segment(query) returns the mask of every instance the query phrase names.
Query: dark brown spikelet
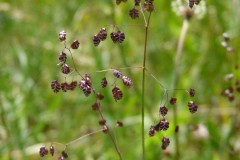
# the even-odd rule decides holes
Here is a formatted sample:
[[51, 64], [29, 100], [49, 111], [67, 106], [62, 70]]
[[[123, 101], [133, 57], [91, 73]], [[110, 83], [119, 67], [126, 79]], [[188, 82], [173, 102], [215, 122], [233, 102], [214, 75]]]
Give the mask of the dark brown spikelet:
[[120, 71], [115, 69], [113, 72], [113, 75], [117, 78], [121, 78], [122, 77], [122, 73]]
[[99, 110], [100, 106], [100, 103], [96, 102], [92, 105], [92, 109], [95, 110]]
[[103, 41], [107, 38], [107, 35], [106, 28], [101, 28], [98, 34], [97, 35], [100, 40]]
[[103, 126], [106, 125], [106, 120], [105, 119], [101, 119], [100, 121], [99, 119], [99, 125]]
[[70, 73], [70, 69], [68, 65], [66, 64], [62, 64], [61, 68], [62, 72], [62, 73], [66, 74]]
[[59, 35], [59, 39], [61, 42], [66, 40], [66, 32], [64, 30], [60, 32]]
[[120, 31], [117, 32], [118, 36], [118, 42], [121, 43], [124, 41], [125, 37], [125, 33]]
[[151, 126], [149, 130], [149, 136], [151, 137], [155, 135], [155, 127], [153, 126]]
[[78, 49], [79, 45], [80, 44], [78, 40], [74, 40], [72, 44], [71, 43], [71, 48], [74, 49]]
[[108, 83], [106, 78], [104, 77], [102, 80], [101, 84], [103, 89], [104, 88], [106, 87]]
[[161, 146], [164, 151], [168, 146], [169, 146], [170, 142], [169, 138], [163, 137], [162, 140], [162, 146]]
[[160, 114], [163, 116], [165, 116], [167, 114], [168, 110], [165, 106], [161, 106], [159, 110]]
[[174, 130], [176, 133], [179, 132], [179, 127], [178, 124], [175, 128], [175, 130]]
[[97, 46], [100, 44], [100, 40], [98, 36], [99, 35], [94, 35], [92, 39], [94, 45]]
[[48, 154], [48, 151], [46, 147], [41, 147], [39, 153], [41, 157], [43, 157]]
[[159, 123], [154, 126], [154, 130], [158, 132], [161, 130], [160, 125], [160, 123]]
[[113, 96], [116, 101], [122, 99], [123, 95], [122, 91], [117, 87], [114, 87], [112, 90], [112, 92]]
[[195, 93], [195, 90], [191, 88], [190, 87], [189, 92], [190, 97], [194, 97]]
[[85, 74], [81, 81], [80, 80], [79, 86], [82, 90], [85, 95], [88, 96], [90, 94], [91, 94], [92, 87], [91, 89], [92, 83], [89, 75]]
[[73, 81], [70, 83], [71, 89], [71, 90], [75, 89], [77, 85], [77, 81]]
[[67, 159], [68, 157], [68, 155], [66, 151], [62, 151], [62, 156]]
[[59, 54], [58, 60], [59, 58], [59, 61], [65, 63], [67, 58], [67, 57], [66, 53], [62, 52]]
[[54, 148], [51, 144], [50, 149], [50, 153], [53, 157], [54, 156], [54, 152], [55, 152]]
[[61, 83], [61, 88], [63, 92], [66, 92], [68, 87], [68, 84], [66, 82], [62, 82], [64, 83]]
[[113, 42], [116, 43], [118, 39], [118, 34], [115, 32], [111, 32], [111, 34], [110, 35]]
[[132, 19], [135, 19], [139, 17], [139, 12], [135, 7], [133, 8], [129, 11], [129, 14]]
[[172, 97], [169, 102], [171, 103], [169, 104], [173, 104], [172, 105], [176, 103], [177, 99]]
[[167, 130], [169, 127], [169, 122], [167, 120], [163, 119], [159, 122], [159, 126], [160, 130]]
[[197, 111], [198, 107], [198, 105], [196, 105], [193, 101], [189, 101], [188, 104], [189, 110], [191, 113], [195, 113]]
[[125, 37], [125, 36], [124, 32], [118, 31], [116, 32], [112, 32], [110, 35], [113, 42], [116, 43], [116, 42], [121, 43], [124, 41]]
[[130, 87], [132, 86], [132, 82], [130, 78], [126, 76], [122, 76], [122, 81], [125, 86]]
[[118, 120], [117, 123], [118, 128], [119, 127], [123, 127], [123, 122]]
[[51, 83], [51, 88], [55, 93], [59, 92], [60, 88], [61, 90], [61, 85], [57, 80], [53, 80]]

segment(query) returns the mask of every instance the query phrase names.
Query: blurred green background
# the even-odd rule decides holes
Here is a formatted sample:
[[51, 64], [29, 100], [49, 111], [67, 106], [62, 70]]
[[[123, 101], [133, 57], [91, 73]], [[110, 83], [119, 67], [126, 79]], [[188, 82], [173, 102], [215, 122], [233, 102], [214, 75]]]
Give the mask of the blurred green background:
[[[54, 94], [49, 84], [55, 79], [63, 80], [59, 73], [58, 56], [64, 46], [58, 39], [58, 33], [64, 29], [67, 33], [67, 46], [75, 39], [81, 42], [79, 49], [74, 51], [73, 55], [79, 71], [83, 74], [87, 73], [91, 75], [97, 90], [103, 91], [100, 88], [101, 77], [106, 76], [111, 77], [111, 73], [96, 73], [97, 70], [126, 67], [140, 67], [142, 63], [144, 36], [143, 17], [133, 21], [129, 16], [129, 11], [133, 6], [133, 0], [118, 6], [111, 0], [80, 0], [65, 1], [61, 0], [43, 0], [39, 1], [21, 0], [0, 0], [0, 50], [1, 54], [0, 73], [0, 160], [30, 159], [53, 159], [49, 156], [40, 158], [39, 153], [39, 148], [52, 142], [66, 143], [88, 133], [101, 129], [98, 124], [99, 116], [90, 108], [95, 100], [93, 96], [85, 97], [79, 89], [70, 92]], [[204, 10], [194, 16], [189, 23], [189, 28], [184, 45], [180, 68], [181, 76], [178, 88], [193, 88], [197, 91], [194, 100], [199, 106], [198, 113], [190, 114], [186, 105], [190, 98], [184, 91], [177, 91], [179, 118], [180, 152], [183, 160], [200, 159], [214, 160], [223, 159], [240, 159], [239, 112], [240, 105], [239, 93], [235, 92], [235, 100], [231, 102], [221, 96], [221, 91], [230, 85], [234, 86], [234, 82], [240, 74], [233, 66], [238, 62], [240, 26], [240, 2], [236, 0], [222, 1], [209, 0], [196, 8], [205, 9], [205, 13], [200, 17]], [[124, 160], [141, 159], [141, 69], [133, 68], [121, 71], [133, 79], [134, 86], [128, 90], [122, 86], [124, 96], [122, 100], [115, 102], [112, 97], [110, 88], [104, 91], [105, 98], [101, 104], [103, 113], [114, 134]], [[147, 62], [147, 68], [166, 88], [171, 89], [173, 84], [174, 62], [178, 40], [184, 18], [176, 14], [172, 6], [173, 1], [155, 1], [155, 10], [152, 15], [149, 33], [149, 40]], [[161, 100], [167, 101], [159, 84], [147, 73], [146, 84], [146, 159], [173, 159], [174, 150], [172, 118], [171, 106], [167, 103], [170, 111], [166, 117], [170, 123], [170, 130], [161, 132], [150, 138], [148, 136], [149, 126], [159, 121], [158, 112]], [[117, 154], [109, 137], [105, 134], [100, 132], [71, 145], [67, 149], [70, 159], [74, 160], [79, 159], [91, 160], [96, 159], [118, 159]], [[112, 29], [111, 24], [118, 24], [120, 29], [125, 32], [126, 38], [122, 44], [113, 44], [109, 37], [96, 48], [92, 43], [92, 38], [102, 27], [106, 27], [109, 34]], [[225, 48], [221, 46], [223, 32], [228, 32], [231, 38], [230, 44], [235, 50], [231, 53], [227, 53]], [[162, 136], [170, 137], [171, 143], [166, 151], [161, 151], [161, 142]], [[235, 76], [233, 81], [227, 83], [224, 79], [225, 75], [234, 72]], [[123, 128], [114, 128], [116, 120], [121, 120], [125, 123]], [[55, 159], [59, 156], [63, 146], [56, 145], [57, 153]], [[187, 5], [187, 1], [182, 1], [183, 5]], [[170, 97], [175, 92], [168, 92]], [[73, 77], [79, 81], [79, 77]]]

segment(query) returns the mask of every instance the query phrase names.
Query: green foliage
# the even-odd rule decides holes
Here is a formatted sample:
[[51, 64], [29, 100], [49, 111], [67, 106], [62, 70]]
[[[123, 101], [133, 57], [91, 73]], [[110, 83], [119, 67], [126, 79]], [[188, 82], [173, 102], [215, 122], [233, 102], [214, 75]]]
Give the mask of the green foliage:
[[[77, 62], [77, 66], [81, 73], [91, 73], [92, 77], [100, 83], [103, 73], [94, 73], [97, 70], [126, 67], [141, 67], [142, 57], [144, 30], [142, 17], [134, 21], [127, 15], [132, 5], [125, 3], [118, 6], [112, 1], [83, 1], [43, 0], [39, 1], [21, 0], [0, 1], [0, 45], [1, 51], [0, 76], [0, 156], [2, 160], [19, 159], [41, 159], [38, 152], [40, 146], [52, 142], [59, 142], [66, 143], [76, 138], [101, 128], [98, 124], [98, 115], [90, 108], [94, 101], [93, 97], [86, 98], [79, 89], [72, 92], [54, 94], [49, 86], [53, 79], [57, 79], [59, 70], [57, 57], [63, 46], [58, 39], [58, 32], [64, 29], [69, 35], [68, 43], [75, 39], [80, 39], [80, 48], [72, 53]], [[199, 105], [199, 111], [192, 116], [188, 111], [187, 104], [188, 100], [186, 93], [181, 91], [177, 93], [179, 103], [180, 141], [182, 159], [239, 159], [239, 148], [234, 152], [236, 145], [240, 143], [237, 131], [232, 129], [236, 123], [234, 118], [239, 111], [239, 93], [236, 102], [229, 102], [220, 95], [227, 83], [223, 81], [225, 74], [232, 72], [235, 61], [234, 55], [229, 55], [221, 45], [222, 33], [227, 31], [231, 37], [234, 54], [239, 54], [240, 32], [239, 9], [240, 5], [236, 0], [228, 1], [221, 1], [207, 0], [206, 5], [206, 14], [201, 20], [194, 17], [189, 23], [189, 28], [184, 45], [181, 66], [182, 73], [179, 85], [183, 88], [194, 87], [197, 93], [195, 99]], [[183, 17], [178, 16], [173, 12], [170, 1], [156, 1], [150, 25], [147, 67], [166, 88], [171, 89], [173, 76], [173, 66], [176, 50], [176, 46], [182, 26]], [[114, 126], [116, 120], [123, 120], [124, 128], [115, 128], [113, 131], [124, 159], [141, 159], [141, 153], [141, 108], [140, 92], [141, 78], [141, 69], [136, 68], [123, 71], [132, 78], [134, 85], [130, 90], [123, 90], [124, 96], [121, 101], [115, 102], [112, 98], [110, 90], [105, 92], [105, 98], [102, 104], [102, 110], [109, 124]], [[170, 157], [174, 151], [173, 138], [174, 127], [170, 125], [170, 130], [159, 134], [153, 138], [148, 138], [148, 127], [158, 120], [158, 110], [163, 93], [160, 86], [151, 76], [147, 74], [146, 83], [146, 112], [146, 159], [161, 159], [169, 154], [161, 150], [161, 136], [166, 135], [172, 140], [169, 149]], [[74, 144], [68, 148], [70, 159], [116, 159], [117, 155], [113, 145], [108, 136], [100, 132]], [[111, 43], [110, 38], [96, 48], [92, 43], [92, 37], [102, 27], [108, 27], [109, 32], [112, 24], [120, 24], [120, 28], [125, 32], [126, 40], [120, 45]], [[191, 129], [198, 124], [203, 125], [208, 131], [208, 136], [198, 137], [194, 134], [197, 130]], [[172, 118], [171, 108], [168, 117]], [[236, 74], [240, 76], [239, 69]]]

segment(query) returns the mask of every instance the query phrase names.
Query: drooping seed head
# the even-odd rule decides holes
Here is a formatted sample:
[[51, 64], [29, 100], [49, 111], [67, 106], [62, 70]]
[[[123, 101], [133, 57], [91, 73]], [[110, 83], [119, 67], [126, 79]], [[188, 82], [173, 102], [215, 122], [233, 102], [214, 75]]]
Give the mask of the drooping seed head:
[[108, 83], [106, 78], [104, 77], [102, 80], [101, 84], [103, 89], [104, 88], [106, 87]]
[[118, 120], [117, 123], [118, 128], [119, 127], [123, 127], [123, 122]]
[[62, 156], [67, 159], [68, 157], [68, 155], [66, 151], [64, 151], [66, 150], [62, 151]]
[[190, 87], [189, 92], [190, 97], [194, 97], [195, 95], [195, 90], [191, 88]]
[[66, 82], [62, 82], [64, 83], [61, 83], [61, 88], [63, 92], [66, 92], [68, 87], [68, 84]]
[[122, 76], [122, 81], [125, 86], [130, 87], [132, 86], [132, 82], [130, 78], [126, 76]]
[[92, 109], [95, 110], [99, 110], [100, 106], [100, 103], [96, 102], [92, 105]]
[[55, 152], [54, 148], [51, 144], [50, 149], [50, 153], [53, 157], [54, 156], [54, 152]]
[[51, 83], [51, 87], [52, 89], [55, 93], [59, 92], [60, 88], [61, 90], [61, 85], [57, 80], [53, 80]]
[[191, 113], [195, 113], [197, 111], [198, 107], [193, 101], [189, 101], [188, 104], [189, 110]]
[[74, 49], [78, 49], [80, 42], [78, 40], [74, 40], [71, 45], [71, 48]]
[[91, 88], [92, 83], [89, 75], [85, 74], [83, 78], [81, 80], [79, 84], [79, 86], [82, 90], [85, 95], [88, 96], [90, 93], [91, 95], [92, 87]]
[[66, 74], [70, 73], [70, 69], [68, 65], [66, 63], [62, 64], [61, 68], [62, 72], [62, 73]]
[[169, 127], [169, 123], [166, 119], [162, 119], [161, 121], [160, 119], [159, 126], [160, 130], [167, 130]]
[[149, 136], [151, 137], [155, 135], [155, 130], [154, 126], [151, 126], [149, 130]]
[[123, 95], [122, 91], [117, 87], [114, 87], [112, 90], [112, 92], [113, 96], [116, 101], [122, 99]]
[[100, 40], [98, 36], [99, 35], [94, 35], [92, 39], [94, 45], [97, 46], [100, 44]]
[[98, 34], [97, 35], [98, 38], [102, 41], [104, 41], [107, 37], [107, 33], [106, 28], [101, 28]]
[[160, 114], [163, 116], [165, 116], [167, 114], [168, 110], [165, 106], [161, 106], [159, 110]]
[[122, 77], [122, 73], [120, 71], [115, 69], [113, 72], [113, 75], [117, 78], [121, 78]]
[[66, 32], [64, 30], [60, 32], [59, 35], [59, 39], [61, 42], [66, 40]]
[[62, 52], [60, 53], [58, 58], [60, 62], [65, 63], [67, 58], [67, 57], [66, 53]]
[[162, 149], [164, 150], [169, 146], [170, 142], [169, 138], [163, 137], [162, 140]]
[[172, 105], [176, 103], [177, 99], [173, 97], [172, 97], [169, 102], [171, 103], [169, 104], [173, 104]]
[[133, 8], [129, 11], [129, 14], [132, 19], [135, 19], [139, 17], [139, 12], [135, 7]]
[[106, 120], [105, 119], [101, 119], [100, 121], [99, 119], [99, 125], [103, 126], [106, 125]]
[[41, 147], [39, 153], [41, 157], [43, 157], [48, 154], [48, 149], [45, 147]]

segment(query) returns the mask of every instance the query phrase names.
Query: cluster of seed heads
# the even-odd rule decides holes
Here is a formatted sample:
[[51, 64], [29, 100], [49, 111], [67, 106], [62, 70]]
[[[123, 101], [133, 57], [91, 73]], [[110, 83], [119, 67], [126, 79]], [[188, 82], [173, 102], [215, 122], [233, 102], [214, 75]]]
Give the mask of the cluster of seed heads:
[[[56, 93], [61, 90], [65, 92], [69, 90], [74, 90], [78, 86], [83, 92], [85, 96], [89, 96], [92, 92], [96, 98], [96, 100], [92, 106], [92, 110], [97, 111], [101, 114], [100, 119], [98, 122], [103, 128], [103, 133], [108, 133], [109, 129], [107, 122], [104, 118], [102, 114], [100, 109], [101, 105], [100, 101], [104, 99], [104, 95], [99, 92], [96, 92], [92, 85], [92, 81], [91, 77], [87, 74], [83, 75], [78, 83], [76, 80], [69, 83], [65, 81], [61, 83], [54, 79], [51, 83], [52, 90]], [[149, 136], [154, 136], [156, 132], [164, 131], [168, 130], [170, 124], [166, 117], [168, 112], [168, 108], [164, 105], [159, 107], [159, 114], [161, 117], [159, 121], [155, 124], [150, 126]], [[69, 74], [71, 71], [69, 65], [65, 62], [67, 62], [67, 54], [63, 51], [66, 49], [71, 53], [70, 49], [78, 49], [80, 44], [78, 40], [75, 40], [71, 43], [70, 48], [66, 48], [66, 43], [64, 43], [65, 49], [60, 53], [58, 58], [61, 69], [62, 74]], [[109, 85], [106, 76], [101, 81], [102, 88], [106, 88], [109, 86], [113, 86], [111, 89], [113, 97], [115, 101], [121, 100], [123, 96], [122, 90], [117, 86], [115, 81], [113, 85]], [[101, 28], [98, 33], [93, 36], [92, 41], [95, 46], [98, 46], [102, 41], [106, 40], [108, 36], [106, 28]], [[116, 80], [121, 79], [122, 83], [128, 88], [131, 87], [133, 83], [129, 77], [124, 75], [118, 70], [114, 69], [113, 74]], [[115, 43], [122, 43], [125, 39], [125, 33], [118, 29], [110, 33], [111, 40]], [[140, 13], [139, 8], [141, 0], [134, 0], [134, 7], [129, 10], [129, 14], [132, 19], [138, 18]], [[153, 0], [145, 0], [143, 6], [143, 11], [152, 12], [154, 9], [154, 5]], [[41, 147], [39, 153], [41, 157], [48, 155], [48, 151], [54, 157], [54, 147], [51, 145], [49, 150], [45, 147]], [[189, 101], [188, 103], [189, 111], [194, 114], [197, 111], [198, 107], [193, 101]], [[161, 148], [164, 150], [169, 146], [170, 142], [169, 138], [163, 136], [162, 140], [162, 144]], [[65, 31], [61, 31], [59, 34], [59, 40], [62, 42], [66, 42], [67, 35]], [[189, 0], [189, 7], [191, 8], [195, 5], [199, 4], [200, 0]], [[62, 153], [58, 160], [63, 160], [69, 157], [66, 151], [62, 151]], [[169, 101], [170, 105], [175, 105], [178, 99], [173, 97]], [[190, 97], [194, 97], [195, 93], [195, 89], [190, 89], [188, 92]], [[117, 121], [116, 126], [123, 127], [123, 121]], [[120, 4], [128, 0], [116, 0], [116, 4]], [[175, 131], [179, 130], [177, 125]]]
[[[129, 16], [133, 19], [135, 19], [139, 17], [139, 11], [140, 13], [139, 8], [139, 7], [141, 0], [134, 0], [134, 6], [133, 8], [129, 10]], [[145, 0], [143, 5], [144, 11], [152, 12], [154, 9], [154, 7], [153, 0]], [[128, 0], [116, 0], [116, 4], [118, 4], [118, 5], [122, 3], [120, 2], [125, 2]]]
[[169, 138], [163, 137], [162, 140], [162, 144], [161, 148], [164, 150], [169, 146], [170, 142]]
[[233, 49], [230, 45], [230, 38], [228, 34], [229, 33], [223, 33], [222, 38], [223, 36], [223, 42], [222, 40], [221, 45], [225, 48], [228, 53], [234, 52], [233, 51]]
[[72, 81], [71, 83], [63, 82], [61, 83], [56, 80], [53, 80], [51, 83], [51, 87], [54, 92], [56, 93], [60, 91], [61, 90], [65, 92], [74, 90], [75, 89], [77, 85], [77, 81]]
[[[101, 41], [104, 41], [107, 37], [107, 33], [106, 28], [101, 28], [99, 32], [93, 36], [92, 40], [94, 45], [97, 46], [99, 45]], [[123, 32], [119, 30], [115, 32], [111, 32], [110, 35], [111, 38], [114, 43], [122, 43], [124, 41], [125, 37], [125, 36], [124, 32]]]
[[[45, 146], [40, 148], [39, 153], [41, 157], [47, 156], [50, 151], [51, 156], [53, 157], [55, 153], [55, 150], [52, 144], [49, 149], [49, 151]], [[65, 150], [61, 152], [61, 156], [58, 157], [58, 160], [64, 160], [68, 158], [68, 155], [66, 151]]]
[[90, 93], [91, 95], [92, 87], [92, 83], [91, 79], [89, 75], [85, 74], [84, 77], [83, 76], [79, 83], [79, 86], [85, 95], [88, 96]]
[[[237, 92], [240, 93], [240, 81], [237, 76], [233, 73], [230, 73], [226, 75], [225, 78], [228, 84], [228, 87], [224, 88], [223, 92], [222, 90], [222, 95], [227, 98], [228, 98], [229, 101], [234, 101], [235, 99], [235, 95]], [[222, 34], [223, 42], [222, 40], [221, 44], [226, 50], [226, 52], [231, 53], [233, 52], [233, 48], [230, 45], [230, 40], [231, 40], [228, 34], [227, 33], [223, 33], [223, 36]], [[235, 68], [233, 69], [237, 70], [239, 69], [238, 64], [235, 64]], [[230, 56], [234, 56], [234, 54], [233, 54]]]
[[[54, 80], [51, 82], [51, 86], [52, 90], [56, 93], [60, 91], [61, 90], [65, 92], [70, 90], [74, 90], [78, 85], [81, 90], [82, 90], [85, 96], [89, 96], [92, 92], [94, 89], [92, 85], [92, 81], [90, 76], [87, 74], [83, 75], [85, 76], [81, 76], [81, 80], [79, 82], [75, 81], [70, 82], [70, 83], [66, 82], [66, 80], [63, 82], [59, 82], [58, 80]], [[63, 51], [61, 51], [58, 57], [59, 63], [61, 67], [61, 72], [65, 74], [69, 74], [70, 72], [70, 68], [68, 64], [66, 63], [67, 61], [67, 55], [64, 51], [65, 49], [71, 53], [70, 48], [67, 48], [65, 43], [65, 47]], [[126, 76], [122, 76], [121, 72], [115, 69], [114, 71], [113, 69], [113, 76], [119, 79], [122, 79], [123, 84], [128, 87], [128, 88], [132, 86], [132, 82], [130, 78]], [[101, 28], [98, 34], [95, 35], [93, 39], [94, 40], [94, 44], [97, 45], [101, 42], [99, 41], [104, 41], [107, 37], [107, 33], [105, 28]], [[114, 42], [118, 42], [121, 43], [124, 39], [125, 37], [123, 32], [119, 31], [111, 33], [111, 37]], [[115, 85], [112, 89], [112, 91], [113, 97], [116, 101], [121, 99], [123, 96], [121, 89], [116, 86]], [[65, 31], [61, 31], [59, 34], [59, 39], [61, 42], [66, 42], [67, 37], [67, 33]], [[74, 40], [71, 45], [71, 49], [76, 49], [80, 46], [78, 45], [80, 44], [78, 40]], [[101, 82], [102, 88], [106, 88], [108, 84], [106, 77], [104, 77]], [[105, 97], [100, 93], [96, 93], [94, 92], [97, 99], [101, 100]]]
[[[63, 50], [59, 55], [58, 60], [59, 58], [59, 65], [61, 66], [61, 70], [63, 74], [69, 74], [71, 70], [70, 69], [69, 65], [66, 63], [67, 59], [67, 55]], [[62, 43], [63, 41], [66, 42], [67, 34], [65, 31], [61, 31], [59, 34], [59, 39]], [[80, 44], [81, 43], [77, 40], [74, 40], [71, 44], [71, 49], [78, 49]], [[65, 47], [66, 49], [66, 46]]]
[[[168, 120], [167, 121], [166, 116], [168, 112], [168, 108], [164, 105], [159, 107], [159, 115], [162, 116], [157, 124], [151, 125], [149, 131], [149, 135], [150, 137], [154, 136], [156, 132], [163, 131], [169, 130], [168, 129], [170, 124]], [[191, 113], [195, 113], [197, 111], [198, 107], [193, 101], [189, 101], [188, 104], [189, 110]], [[169, 138], [163, 137], [162, 142], [162, 148], [163, 150], [167, 148], [167, 147], [170, 143], [170, 142]], [[187, 91], [190, 97], [194, 97], [195, 95], [195, 90], [191, 88]], [[173, 97], [169, 99], [169, 102], [171, 105], [175, 105], [177, 101], [177, 98]], [[175, 131], [178, 132], [178, 126], [176, 126]]]
[[[103, 133], [108, 133], [109, 129], [107, 122], [104, 118], [101, 112], [100, 107], [101, 106], [100, 101], [104, 99], [104, 95], [99, 92], [97, 92], [93, 85], [90, 75], [86, 74], [82, 76], [77, 70], [74, 64], [74, 70], [78, 73], [81, 78], [79, 81], [73, 80], [68, 84], [66, 76], [64, 82], [60, 82], [57, 80], [53, 80], [51, 83], [51, 88], [55, 94], [61, 91], [66, 92], [74, 89], [78, 86], [82, 91], [86, 97], [93, 93], [96, 99], [95, 103], [92, 106], [92, 110], [97, 111], [101, 114], [100, 119], [98, 122], [103, 128]], [[112, 71], [112, 77], [115, 79], [114, 83], [109, 85], [106, 77], [102, 78], [101, 83], [102, 88], [106, 88], [109, 86], [111, 86], [112, 95], [115, 101], [121, 100], [123, 96], [122, 90], [118, 87], [116, 85], [117, 80], [121, 80], [123, 84], [129, 89], [132, 85], [132, 80], [127, 76], [123, 75], [119, 70], [115, 69], [111, 69], [108, 71]], [[74, 40], [69, 48], [66, 45], [67, 34], [64, 30], [59, 33], [59, 38], [60, 42], [65, 42], [64, 44], [65, 48], [61, 51], [58, 57], [59, 63], [61, 67], [61, 72], [64, 74], [70, 74], [70, 68], [67, 63], [68, 55], [64, 52], [67, 51], [71, 54], [69, 55], [72, 56], [71, 49], [77, 49], [80, 44], [78, 40]], [[99, 45], [100, 41], [104, 41], [107, 37], [107, 33], [105, 28], [101, 28], [99, 33], [94, 36], [93, 40], [95, 45]], [[121, 43], [125, 38], [124, 32], [118, 31], [111, 33], [111, 37], [113, 41]], [[45, 147], [41, 147], [39, 153], [41, 157], [48, 155], [49, 151], [52, 156], [54, 155], [54, 148], [51, 144], [49, 150]], [[68, 154], [64, 150], [58, 160], [63, 160], [68, 158]], [[123, 126], [123, 122], [118, 120], [116, 124], [119, 128]], [[71, 58], [70, 57], [75, 65], [73, 57]]]

